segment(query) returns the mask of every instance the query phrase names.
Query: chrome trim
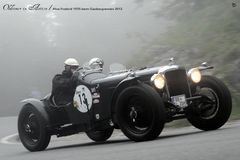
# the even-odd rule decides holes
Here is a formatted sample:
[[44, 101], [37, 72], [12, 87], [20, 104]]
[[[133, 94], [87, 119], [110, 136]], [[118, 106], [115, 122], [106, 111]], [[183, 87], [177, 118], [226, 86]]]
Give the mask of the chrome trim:
[[[169, 101], [171, 99], [169, 90], [167, 81], [167, 79], [165, 83], [166, 89], [166, 90], [168, 97]], [[164, 75], [165, 77], [165, 74]]]
[[185, 99], [188, 101], [189, 101], [202, 98], [202, 96], [194, 96], [196, 97], [191, 97]]
[[[185, 67], [180, 67], [176, 65], [168, 67], [166, 67], [164, 72], [160, 72], [165, 76], [165, 73], [169, 72], [167, 71], [172, 71], [182, 69], [186, 70], [185, 71], [185, 73], [187, 78], [187, 82], [189, 94], [189, 97], [193, 97], [192, 96], [189, 80], [187, 75], [187, 71]], [[170, 101], [171, 96], [170, 95], [170, 94], [168, 86], [167, 79], [166, 80], [166, 84], [165, 82], [166, 90], [167, 94]], [[187, 101], [187, 98], [186, 99]]]
[[191, 91], [189, 79], [187, 75], [187, 70], [185, 68], [186, 73], [188, 86], [189, 90], [189, 94], [191, 98], [192, 96], [192, 92]]

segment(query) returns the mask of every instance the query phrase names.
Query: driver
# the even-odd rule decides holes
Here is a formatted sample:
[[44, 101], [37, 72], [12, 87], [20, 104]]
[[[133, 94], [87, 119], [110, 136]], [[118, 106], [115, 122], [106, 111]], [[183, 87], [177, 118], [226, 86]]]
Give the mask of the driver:
[[61, 105], [66, 104], [72, 101], [73, 99], [74, 94], [76, 86], [77, 85], [74, 80], [73, 76], [73, 72], [76, 71], [79, 66], [79, 64], [77, 60], [73, 58], [69, 58], [64, 61], [65, 67], [65, 68], [62, 73], [63, 74], [59, 74], [55, 75], [52, 81], [52, 93], [51, 98], [52, 96], [52, 101], [54, 104], [55, 105]]

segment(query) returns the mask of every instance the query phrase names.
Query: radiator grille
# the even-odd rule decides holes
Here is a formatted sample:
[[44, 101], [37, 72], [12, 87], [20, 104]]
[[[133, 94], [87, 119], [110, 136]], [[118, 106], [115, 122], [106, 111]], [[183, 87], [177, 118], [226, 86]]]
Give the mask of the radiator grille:
[[170, 96], [174, 96], [178, 95], [185, 94], [186, 97], [190, 97], [189, 87], [188, 82], [187, 74], [185, 69], [179, 69], [177, 70], [169, 71], [165, 73], [165, 77], [167, 82], [168, 89]]

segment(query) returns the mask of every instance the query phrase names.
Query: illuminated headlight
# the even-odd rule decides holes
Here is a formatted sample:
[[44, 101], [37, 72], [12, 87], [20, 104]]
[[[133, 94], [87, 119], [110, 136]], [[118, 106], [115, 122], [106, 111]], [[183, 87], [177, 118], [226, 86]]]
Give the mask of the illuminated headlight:
[[189, 70], [188, 73], [188, 78], [189, 76], [194, 83], [199, 83], [201, 80], [202, 75], [201, 74], [200, 70], [197, 68], [193, 68]]
[[165, 85], [165, 79], [163, 75], [159, 74], [155, 74], [151, 77], [151, 81], [155, 86], [155, 87], [159, 89], [163, 89]]

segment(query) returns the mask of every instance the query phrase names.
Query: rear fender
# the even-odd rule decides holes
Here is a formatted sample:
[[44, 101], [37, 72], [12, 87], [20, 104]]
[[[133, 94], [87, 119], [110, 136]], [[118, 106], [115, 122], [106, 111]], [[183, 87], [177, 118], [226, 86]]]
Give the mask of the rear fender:
[[45, 104], [41, 101], [37, 99], [32, 98], [26, 99], [20, 102], [24, 104], [23, 106], [25, 107], [26, 106], [32, 106], [40, 112], [43, 118], [47, 124], [50, 124], [50, 122], [48, 114], [46, 110], [45, 109]]

